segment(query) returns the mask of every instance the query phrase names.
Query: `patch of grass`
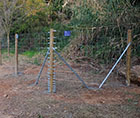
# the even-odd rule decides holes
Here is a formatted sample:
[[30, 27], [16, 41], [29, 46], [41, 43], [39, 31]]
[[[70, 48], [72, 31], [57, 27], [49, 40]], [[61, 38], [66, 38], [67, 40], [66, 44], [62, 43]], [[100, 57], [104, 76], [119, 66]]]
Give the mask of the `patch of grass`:
[[128, 101], [130, 103], [134, 102], [132, 101], [134, 100], [129, 98]]
[[[3, 49], [2, 52], [2, 54], [7, 54], [7, 52], [8, 54], [7, 49]], [[10, 49], [10, 54], [15, 54], [15, 50], [14, 49]]]
[[44, 118], [42, 115], [38, 114], [38, 118]]
[[33, 64], [38, 65], [40, 65], [40, 61], [36, 58], [35, 57]]
[[39, 52], [33, 51], [27, 51], [23, 53], [23, 55], [28, 57], [31, 58]]
[[128, 103], [132, 105], [131, 106], [133, 105], [137, 105], [139, 102], [140, 94], [130, 92], [126, 92], [126, 94], [131, 95], [133, 96], [132, 100], [131, 98], [128, 99]]

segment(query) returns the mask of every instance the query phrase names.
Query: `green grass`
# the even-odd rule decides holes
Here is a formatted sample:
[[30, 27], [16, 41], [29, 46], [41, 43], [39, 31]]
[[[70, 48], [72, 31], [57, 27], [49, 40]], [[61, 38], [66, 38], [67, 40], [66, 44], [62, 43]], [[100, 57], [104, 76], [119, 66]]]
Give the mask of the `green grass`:
[[38, 118], [44, 118], [42, 115], [38, 114]]
[[31, 58], [37, 54], [39, 52], [33, 51], [27, 51], [21, 54], [23, 54], [23, 55], [28, 57]]
[[38, 65], [40, 65], [41, 64], [39, 60], [36, 58], [35, 58], [33, 62], [33, 64]]
[[[2, 54], [4, 54], [8, 53], [7, 50], [8, 49], [3, 49], [2, 52]], [[15, 52], [16, 51], [12, 49], [11, 51], [10, 49], [10, 54], [14, 54]]]

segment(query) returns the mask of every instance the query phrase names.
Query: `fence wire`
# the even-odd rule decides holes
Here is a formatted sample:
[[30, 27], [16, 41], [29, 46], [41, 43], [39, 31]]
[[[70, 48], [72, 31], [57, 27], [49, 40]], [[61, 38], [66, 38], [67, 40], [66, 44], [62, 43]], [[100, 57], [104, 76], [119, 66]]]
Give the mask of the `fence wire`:
[[[63, 51], [68, 50], [67, 55], [66, 53], [67, 57], [70, 52], [69, 56], [74, 57], [82, 57], [82, 56], [90, 58], [104, 64], [110, 64], [117, 60], [118, 57], [120, 56], [127, 44], [127, 29], [115, 27], [113, 28], [103, 27], [99, 27], [97, 28], [90, 28], [92, 29], [84, 28], [75, 29], [73, 28], [68, 29], [71, 33], [70, 32], [70, 36], [64, 36], [64, 31], [57, 31], [54, 33], [55, 37], [56, 47], [57, 47], [59, 52]], [[49, 47], [49, 31], [45, 32], [37, 33], [33, 33], [19, 34], [18, 45], [18, 49], [19, 55], [23, 55], [26, 56], [28, 61], [32, 63], [40, 64], [44, 58], [48, 47]], [[140, 38], [138, 35], [140, 32], [136, 32], [136, 30], [134, 30], [133, 36], [132, 49], [133, 51], [132, 56], [135, 55], [140, 56]], [[14, 55], [15, 47], [15, 36], [11, 34], [10, 39], [10, 53]], [[7, 51], [7, 39], [3, 37], [2, 44], [2, 51], [4, 55]], [[67, 48], [64, 47], [69, 47]]]

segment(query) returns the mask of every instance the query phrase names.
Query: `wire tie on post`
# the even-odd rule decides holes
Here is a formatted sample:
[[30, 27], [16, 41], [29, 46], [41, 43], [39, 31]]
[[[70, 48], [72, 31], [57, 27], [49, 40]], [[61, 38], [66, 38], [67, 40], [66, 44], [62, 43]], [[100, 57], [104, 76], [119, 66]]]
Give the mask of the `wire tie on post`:
[[[54, 60], [53, 63], [56, 63], [56, 60]], [[47, 62], [50, 63], [50, 61]], [[49, 66], [50, 66], [50, 65], [49, 64]]]
[[[56, 44], [56, 42], [53, 42], [53, 44]], [[50, 44], [50, 42], [47, 43]]]
[[49, 67], [48, 70], [57, 70], [54, 68], [50, 69]]
[[[56, 67], [56, 65], [53, 65], [53, 67]], [[47, 66], [50, 67], [50, 65]]]
[[58, 48], [56, 47], [53, 48], [54, 50]]
[[[54, 75], [57, 73], [53, 72]], [[46, 72], [49, 74], [50, 74], [50, 72]]]

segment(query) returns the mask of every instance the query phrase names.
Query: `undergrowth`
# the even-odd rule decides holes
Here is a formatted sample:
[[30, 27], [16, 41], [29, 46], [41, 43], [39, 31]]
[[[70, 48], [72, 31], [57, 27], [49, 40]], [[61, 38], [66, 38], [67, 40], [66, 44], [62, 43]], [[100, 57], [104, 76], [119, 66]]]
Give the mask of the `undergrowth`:
[[31, 58], [37, 54], [39, 53], [36, 51], [27, 51], [22, 53], [23, 55], [28, 57]]

